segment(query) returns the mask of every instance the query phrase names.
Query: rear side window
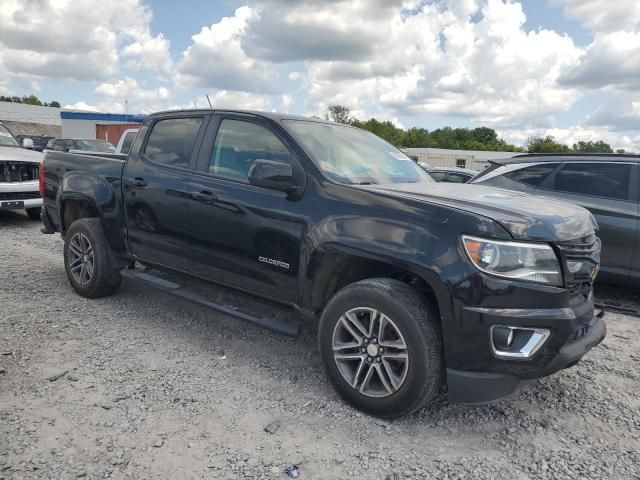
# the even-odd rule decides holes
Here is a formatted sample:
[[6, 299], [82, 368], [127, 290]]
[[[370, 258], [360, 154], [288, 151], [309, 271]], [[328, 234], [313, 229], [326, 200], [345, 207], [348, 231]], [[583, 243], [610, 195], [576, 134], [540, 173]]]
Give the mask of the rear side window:
[[629, 190], [629, 180], [631, 172], [631, 165], [615, 163], [568, 163], [557, 173], [555, 180], [555, 190], [572, 193], [597, 196], [606, 198], [627, 200]]
[[199, 130], [202, 122], [202, 118], [174, 118], [157, 121], [152, 129], [147, 142], [144, 153], [145, 157], [150, 160], [157, 163], [173, 167], [188, 168], [191, 154]]
[[545, 163], [527, 167], [504, 174], [507, 178], [533, 186], [539, 186], [557, 167], [560, 163]]

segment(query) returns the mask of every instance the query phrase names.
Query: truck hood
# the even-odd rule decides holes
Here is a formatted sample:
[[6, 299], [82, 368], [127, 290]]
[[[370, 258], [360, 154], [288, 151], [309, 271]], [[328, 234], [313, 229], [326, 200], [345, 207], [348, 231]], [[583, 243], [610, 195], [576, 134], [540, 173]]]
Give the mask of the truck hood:
[[17, 147], [8, 147], [0, 146], [0, 161], [21, 161], [33, 163], [41, 163], [43, 159], [43, 153], [35, 151], [21, 148]]
[[552, 241], [564, 241], [576, 239], [593, 234], [597, 225], [591, 214], [584, 208], [565, 202], [497, 188], [471, 184], [435, 183], [419, 183], [415, 184], [368, 185], [361, 188], [383, 192], [399, 197], [407, 198], [462, 210], [489, 218], [497, 222], [509, 232], [514, 239]]

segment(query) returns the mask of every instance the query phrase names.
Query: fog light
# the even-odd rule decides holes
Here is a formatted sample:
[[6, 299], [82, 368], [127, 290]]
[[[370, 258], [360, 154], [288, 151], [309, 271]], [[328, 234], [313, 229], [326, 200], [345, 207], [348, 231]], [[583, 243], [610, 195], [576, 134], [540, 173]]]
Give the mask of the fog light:
[[505, 350], [509, 348], [512, 344], [514, 336], [514, 329], [510, 327], [501, 326], [497, 326], [493, 328], [492, 337], [493, 343], [496, 349], [501, 350]]
[[547, 329], [522, 327], [516, 327], [495, 325], [490, 328], [490, 341], [493, 354], [497, 357], [517, 359], [526, 359], [532, 357], [542, 346], [546, 341], [550, 335], [550, 331]]

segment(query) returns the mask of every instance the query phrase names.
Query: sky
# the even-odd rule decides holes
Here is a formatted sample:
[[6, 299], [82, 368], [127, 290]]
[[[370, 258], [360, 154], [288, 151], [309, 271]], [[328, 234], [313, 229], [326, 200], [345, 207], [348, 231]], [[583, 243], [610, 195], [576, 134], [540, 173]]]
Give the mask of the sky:
[[0, 0], [0, 95], [36, 95], [44, 101], [57, 100], [65, 107], [108, 112], [148, 113], [160, 110], [208, 106], [207, 94], [214, 107], [281, 111], [306, 115], [322, 115], [332, 103], [348, 106], [356, 118], [389, 120], [402, 127], [493, 127], [508, 141], [520, 146], [531, 135], [551, 135], [563, 143], [603, 139], [614, 147], [640, 152], [640, 2], [628, 0], [194, 0], [186, 2], [163, 0]]

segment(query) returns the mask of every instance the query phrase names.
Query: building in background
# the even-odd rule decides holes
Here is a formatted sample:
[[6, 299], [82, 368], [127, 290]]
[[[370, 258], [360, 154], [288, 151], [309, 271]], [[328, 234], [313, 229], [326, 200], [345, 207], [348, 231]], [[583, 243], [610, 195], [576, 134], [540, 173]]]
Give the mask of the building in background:
[[91, 112], [7, 102], [0, 102], [0, 121], [21, 143], [24, 138], [33, 138], [36, 150], [42, 150], [50, 138], [104, 139], [116, 146], [122, 133], [129, 128], [138, 128], [145, 116], [139, 115], [129, 115]]
[[59, 114], [61, 115], [62, 135], [63, 138], [71, 138], [86, 139], [88, 138], [105, 140], [116, 146], [122, 134], [126, 129], [139, 127], [145, 117], [141, 115], [133, 115], [102, 113], [94, 112], [63, 111]]
[[415, 161], [427, 164], [434, 167], [454, 167], [470, 169], [480, 171], [489, 166], [489, 160], [496, 159], [510, 158], [522, 152], [473, 151], [475, 150], [455, 150], [435, 148], [401, 148], [402, 151]]

